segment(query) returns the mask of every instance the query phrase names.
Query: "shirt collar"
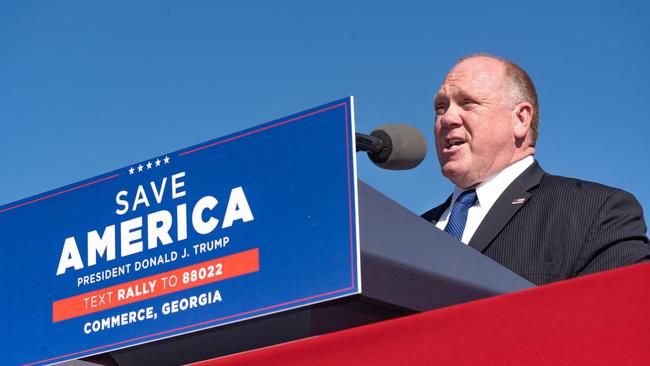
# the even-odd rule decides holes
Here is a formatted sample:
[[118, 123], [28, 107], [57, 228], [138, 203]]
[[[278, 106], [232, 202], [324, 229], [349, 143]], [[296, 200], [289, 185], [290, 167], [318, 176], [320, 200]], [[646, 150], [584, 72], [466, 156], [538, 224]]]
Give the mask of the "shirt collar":
[[[510, 165], [492, 177], [481, 183], [475, 188], [477, 193], [478, 198], [477, 203], [485, 212], [489, 211], [498, 198], [513, 181], [531, 165], [535, 162], [533, 156], [528, 156]], [[465, 190], [457, 186], [454, 191], [451, 205], [457, 198]]]

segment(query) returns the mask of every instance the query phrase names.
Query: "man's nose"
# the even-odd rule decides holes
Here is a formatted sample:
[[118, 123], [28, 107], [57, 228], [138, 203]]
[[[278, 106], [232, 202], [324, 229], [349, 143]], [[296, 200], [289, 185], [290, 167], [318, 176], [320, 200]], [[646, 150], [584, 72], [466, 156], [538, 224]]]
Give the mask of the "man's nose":
[[440, 117], [441, 126], [444, 128], [450, 128], [457, 127], [462, 125], [462, 120], [458, 112], [458, 109], [451, 105]]

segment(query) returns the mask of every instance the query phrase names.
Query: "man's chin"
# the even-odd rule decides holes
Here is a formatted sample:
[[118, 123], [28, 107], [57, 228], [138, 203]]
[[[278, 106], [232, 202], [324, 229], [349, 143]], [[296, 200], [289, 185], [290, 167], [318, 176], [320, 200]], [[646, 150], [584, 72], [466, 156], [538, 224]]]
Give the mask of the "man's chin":
[[466, 170], [461, 167], [457, 162], [452, 162], [445, 163], [441, 167], [441, 171], [443, 175], [450, 180], [453, 181], [460, 178], [466, 174]]
[[469, 188], [477, 184], [471, 178], [468, 171], [459, 167], [458, 164], [453, 163], [449, 163], [442, 166], [441, 170], [443, 175], [457, 186], [463, 188]]

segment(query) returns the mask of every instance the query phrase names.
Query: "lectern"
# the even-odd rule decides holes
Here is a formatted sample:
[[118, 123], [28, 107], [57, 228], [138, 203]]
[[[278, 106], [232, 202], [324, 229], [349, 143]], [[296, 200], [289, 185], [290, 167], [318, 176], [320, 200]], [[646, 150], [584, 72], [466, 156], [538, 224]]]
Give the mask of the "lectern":
[[177, 365], [254, 349], [411, 314], [529, 288], [535, 286], [474, 249], [463, 244], [363, 182], [359, 180], [359, 225], [361, 245], [361, 270], [362, 290], [360, 294], [210, 330], [169, 339], [132, 348], [111, 352], [110, 357], [120, 365], [140, 365], [148, 363], [159, 365]]
[[353, 99], [349, 97], [262, 125], [143, 161], [93, 178], [0, 207], [0, 228], [7, 252], [0, 259], [3, 278], [2, 290], [9, 300], [2, 302], [2, 320], [9, 335], [12, 353], [0, 355], [0, 363], [38, 365], [62, 362], [82, 358], [88, 362], [123, 365], [172, 365], [209, 359], [532, 287], [530, 283], [443, 232], [356, 178]]

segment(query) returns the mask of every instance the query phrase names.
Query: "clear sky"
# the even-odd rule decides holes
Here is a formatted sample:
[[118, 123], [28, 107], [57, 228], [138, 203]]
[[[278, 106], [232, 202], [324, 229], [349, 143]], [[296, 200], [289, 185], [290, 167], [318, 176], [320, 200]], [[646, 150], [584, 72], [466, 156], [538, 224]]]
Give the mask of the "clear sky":
[[416, 170], [400, 172], [384, 171], [369, 163], [365, 156], [359, 156], [359, 177], [419, 214], [445, 200], [453, 186], [441, 175], [433, 147], [433, 95], [454, 60], [467, 53], [488, 52], [510, 58], [528, 70], [537, 86], [541, 108], [540, 137], [536, 157], [547, 172], [601, 182], [633, 192], [650, 216], [649, 162], [650, 107], [650, 4], [646, 1], [298, 1], [0, 1], [0, 154], [2, 158], [0, 204], [5, 204], [350, 95], [355, 95], [357, 130], [368, 132], [382, 123], [410, 122], [420, 128], [429, 140], [429, 156]]

